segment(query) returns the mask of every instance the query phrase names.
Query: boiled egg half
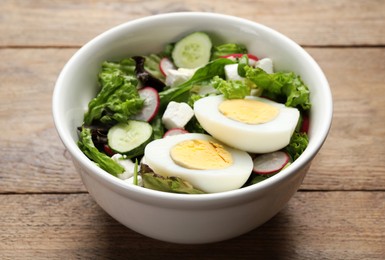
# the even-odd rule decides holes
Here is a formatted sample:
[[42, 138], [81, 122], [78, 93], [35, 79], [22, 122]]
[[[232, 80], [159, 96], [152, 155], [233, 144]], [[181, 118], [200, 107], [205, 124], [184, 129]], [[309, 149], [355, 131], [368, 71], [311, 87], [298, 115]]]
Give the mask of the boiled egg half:
[[194, 112], [197, 119], [201, 125], [211, 136], [232, 147], [252, 153], [266, 153], [275, 151], [283, 148], [288, 145], [298, 122], [300, 113], [296, 108], [287, 107], [283, 104], [278, 103], [264, 98], [253, 96], [248, 96], [243, 99], [233, 99], [229, 100], [225, 99], [222, 94], [217, 96], [210, 96], [197, 100], [194, 104]]
[[232, 148], [227, 146], [208, 135], [195, 133], [188, 133], [155, 140], [149, 143], [145, 148], [144, 157], [146, 163], [155, 173], [165, 177], [175, 176], [179, 177], [188, 182], [196, 188], [208, 193], [214, 193], [238, 189], [246, 182], [252, 171], [253, 165], [252, 159], [247, 152]]

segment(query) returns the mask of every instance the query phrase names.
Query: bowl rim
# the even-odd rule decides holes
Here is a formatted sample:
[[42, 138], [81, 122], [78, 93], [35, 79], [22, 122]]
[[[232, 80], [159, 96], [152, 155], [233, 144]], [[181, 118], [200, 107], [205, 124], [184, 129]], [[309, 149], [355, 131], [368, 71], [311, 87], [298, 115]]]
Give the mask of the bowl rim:
[[[186, 202], [196, 202], [226, 200], [233, 198], [243, 198], [260, 194], [288, 178], [310, 162], [321, 148], [326, 139], [331, 126], [332, 121], [333, 107], [332, 96], [329, 84], [323, 72], [320, 67], [316, 62], [303, 48], [288, 37], [277, 31], [260, 23], [243, 18], [225, 14], [206, 12], [174, 12], [153, 15], [131, 20], [111, 28], [95, 37], [78, 49], [72, 57], [67, 61], [59, 75], [55, 84], [52, 100], [52, 113], [55, 127], [61, 140], [73, 159], [87, 169], [98, 181], [106, 184], [109, 188], [122, 194], [132, 196], [137, 198], [145, 196], [148, 198]], [[69, 69], [76, 61], [85, 52], [99, 41], [131, 26], [143, 23], [150, 23], [162, 19], [186, 19], [187, 17], [192, 18], [203, 17], [213, 19], [224, 19], [254, 27], [267, 31], [283, 39], [294, 48], [301, 52], [308, 60], [316, 71], [321, 80], [320, 85], [324, 86], [323, 93], [326, 98], [324, 110], [326, 120], [319, 131], [316, 136], [312, 136], [308, 146], [302, 155], [280, 174], [275, 175], [263, 181], [253, 185], [239, 189], [219, 193], [203, 194], [196, 195], [192, 194], [182, 194], [163, 192], [130, 185], [106, 172], [97, 166], [82, 153], [68, 132], [65, 131], [66, 126], [60, 118], [60, 107], [62, 103], [60, 95], [65, 85], [65, 78]]]

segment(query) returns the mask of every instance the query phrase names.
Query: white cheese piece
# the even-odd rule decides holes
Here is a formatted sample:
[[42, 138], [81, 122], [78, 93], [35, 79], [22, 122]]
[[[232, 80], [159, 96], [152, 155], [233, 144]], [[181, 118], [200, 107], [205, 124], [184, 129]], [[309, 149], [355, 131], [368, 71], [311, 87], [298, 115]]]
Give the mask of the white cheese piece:
[[196, 70], [197, 69], [190, 69], [180, 68], [176, 70], [174, 69], [172, 69], [168, 70], [168, 74], [167, 75], [165, 84], [168, 86], [173, 87], [175, 87], [182, 84], [190, 79], [194, 74]]
[[238, 64], [229, 64], [224, 66], [225, 74], [227, 80], [243, 80], [244, 78], [239, 75], [238, 72]]
[[125, 180], [133, 176], [134, 173], [135, 163], [131, 162], [133, 161], [129, 159], [124, 159], [123, 155], [116, 153], [118, 154], [115, 154], [111, 157], [112, 159], [123, 167], [125, 171], [121, 174], [118, 174], [118, 178]]
[[271, 59], [269, 58], [264, 58], [262, 59], [257, 61], [255, 65], [255, 67], [260, 68], [266, 72], [266, 73], [270, 74], [274, 73], [273, 67], [273, 63]]
[[178, 128], [184, 128], [184, 127], [190, 120], [194, 115], [194, 111], [193, 110], [188, 104], [183, 102], [179, 103], [177, 102], [171, 101], [168, 105], [163, 115], [162, 120], [163, 123], [167, 129]]

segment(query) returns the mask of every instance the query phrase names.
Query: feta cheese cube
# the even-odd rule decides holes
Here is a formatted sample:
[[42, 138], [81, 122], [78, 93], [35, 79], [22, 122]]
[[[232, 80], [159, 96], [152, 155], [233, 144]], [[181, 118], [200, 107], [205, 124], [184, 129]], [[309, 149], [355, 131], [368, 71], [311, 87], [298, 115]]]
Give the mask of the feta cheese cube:
[[244, 78], [239, 75], [238, 72], [238, 64], [229, 64], [224, 66], [225, 75], [227, 80], [243, 80]]
[[264, 58], [262, 59], [257, 61], [255, 65], [255, 67], [260, 68], [266, 72], [266, 73], [270, 74], [274, 73], [273, 68], [273, 63], [271, 59], [269, 58]]
[[184, 128], [184, 127], [190, 120], [194, 115], [194, 111], [193, 110], [188, 104], [183, 102], [179, 103], [177, 102], [171, 101], [168, 105], [163, 115], [162, 120], [163, 123], [167, 129], [178, 128]]
[[165, 82], [167, 86], [175, 87], [187, 81], [193, 76], [196, 71], [196, 69], [190, 69], [180, 68], [176, 70], [172, 69], [169, 70], [166, 78], [166, 82]]

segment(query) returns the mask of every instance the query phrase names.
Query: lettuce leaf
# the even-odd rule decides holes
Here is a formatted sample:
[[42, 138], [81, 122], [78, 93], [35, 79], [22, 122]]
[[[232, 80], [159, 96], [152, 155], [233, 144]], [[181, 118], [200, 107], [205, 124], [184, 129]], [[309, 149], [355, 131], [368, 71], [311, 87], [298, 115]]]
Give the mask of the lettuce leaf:
[[153, 172], [141, 172], [143, 187], [146, 188], [160, 191], [176, 193], [193, 194], [204, 194], [205, 192], [195, 188], [188, 182], [178, 177], [164, 177]]
[[160, 62], [162, 58], [160, 55], [155, 54], [151, 54], [147, 56], [143, 56], [145, 57], [144, 67], [146, 71], [147, 71], [153, 76], [162, 81], [166, 80], [165, 79], [165, 77], [160, 70]]
[[304, 84], [299, 75], [292, 72], [278, 72], [271, 74], [266, 73], [265, 71], [259, 68], [254, 68], [247, 66], [244, 68], [246, 73], [246, 78], [252, 81], [258, 87], [263, 89], [263, 96], [269, 97], [273, 99], [278, 100], [283, 98], [286, 106], [292, 107], [296, 107], [305, 111], [311, 108], [310, 98], [309, 97], [310, 93], [308, 87]]
[[308, 136], [306, 133], [302, 132], [303, 133], [298, 132], [294, 132], [294, 133], [291, 138], [289, 145], [285, 147], [285, 149], [288, 153], [293, 161], [295, 160], [303, 153], [307, 146], [309, 141], [308, 140]]
[[79, 137], [78, 146], [81, 150], [87, 157], [93, 161], [101, 168], [106, 171], [115, 176], [124, 172], [124, 168], [119, 164], [105, 154], [100, 152], [95, 146], [92, 140], [91, 130], [89, 128], [83, 127]]
[[248, 52], [246, 47], [244, 45], [240, 44], [230, 43], [225, 43], [227, 44], [216, 45], [218, 46], [213, 46], [212, 50], [212, 54], [211, 59], [214, 60], [222, 57], [225, 56], [233, 54], [239, 54], [243, 53], [245, 54]]
[[250, 94], [251, 89], [249, 84], [245, 84], [245, 82], [240, 80], [229, 80], [227, 81], [217, 76], [216, 76], [212, 79], [211, 83], [215, 89], [216, 89], [222, 93], [226, 99], [241, 99]]
[[85, 125], [89, 125], [96, 120], [101, 122], [104, 124], [112, 124], [118, 122], [126, 122], [130, 116], [136, 114], [142, 109], [144, 102], [140, 97], [136, 88], [138, 82], [134, 74], [132, 74], [135, 69], [135, 62], [129, 58], [118, 63], [106, 62], [103, 63], [102, 70], [99, 75], [99, 82], [101, 86], [101, 89], [97, 96], [90, 101], [88, 105], [88, 111], [85, 113], [84, 120]]

